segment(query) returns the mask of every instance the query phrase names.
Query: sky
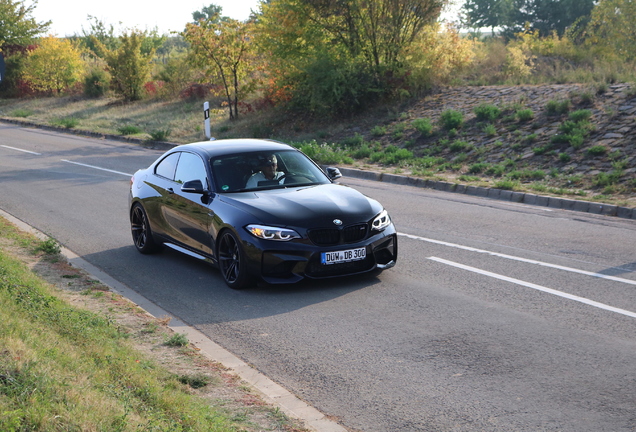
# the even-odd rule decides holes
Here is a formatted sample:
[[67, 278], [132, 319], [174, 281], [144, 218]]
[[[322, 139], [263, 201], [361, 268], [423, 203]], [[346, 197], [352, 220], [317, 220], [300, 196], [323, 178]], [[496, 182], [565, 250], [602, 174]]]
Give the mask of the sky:
[[[166, 34], [172, 31], [180, 32], [185, 28], [185, 24], [192, 21], [192, 13], [212, 4], [221, 6], [223, 15], [242, 21], [248, 18], [252, 9], [259, 10], [259, 0], [179, 0], [175, 2], [164, 2], [153, 0], [38, 0], [32, 15], [38, 22], [53, 21], [48, 33], [58, 37], [81, 35], [83, 30], [90, 31], [91, 22], [88, 17], [89, 15], [98, 19], [108, 26], [113, 25], [117, 34], [127, 29], [152, 30], [157, 28], [160, 34]], [[453, 20], [452, 13], [446, 13], [445, 18]], [[25, 4], [31, 5], [33, 0], [25, 0]], [[461, 0], [453, 0], [456, 4]]]
[[[71, 36], [75, 34], [82, 35], [82, 29], [90, 31], [89, 15], [101, 20], [108, 26], [113, 25], [117, 33], [127, 29], [152, 30], [157, 28], [161, 35], [173, 31], [183, 31], [185, 24], [192, 21], [192, 13], [212, 4], [221, 6], [223, 15], [243, 21], [249, 17], [251, 9], [258, 9], [259, 0], [180, 0], [173, 2], [150, 0], [39, 0], [32, 14], [37, 22], [53, 21], [48, 32], [57, 37]], [[30, 0], [25, 0], [26, 6], [34, 3]]]

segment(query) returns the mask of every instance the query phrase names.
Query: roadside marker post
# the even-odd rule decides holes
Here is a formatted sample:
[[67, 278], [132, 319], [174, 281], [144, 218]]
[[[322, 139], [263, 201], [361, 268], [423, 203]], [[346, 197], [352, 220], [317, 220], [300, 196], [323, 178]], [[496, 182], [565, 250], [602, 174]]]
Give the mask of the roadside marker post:
[[207, 139], [211, 139], [210, 120], [209, 106], [209, 102], [205, 101], [203, 106], [204, 110], [204, 122], [205, 134]]
[[0, 81], [1, 83], [6, 73], [5, 68], [5, 63], [3, 54], [0, 51]]

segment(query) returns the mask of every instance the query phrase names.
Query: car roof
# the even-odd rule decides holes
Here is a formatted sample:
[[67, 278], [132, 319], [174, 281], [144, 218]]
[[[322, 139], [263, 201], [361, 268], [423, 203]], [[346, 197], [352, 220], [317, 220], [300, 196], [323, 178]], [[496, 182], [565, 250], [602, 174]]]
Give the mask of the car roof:
[[176, 147], [172, 150], [191, 150], [201, 154], [210, 157], [228, 154], [255, 151], [271, 151], [294, 150], [294, 148], [286, 144], [270, 140], [256, 139], [223, 139], [225, 140], [204, 141], [187, 144]]

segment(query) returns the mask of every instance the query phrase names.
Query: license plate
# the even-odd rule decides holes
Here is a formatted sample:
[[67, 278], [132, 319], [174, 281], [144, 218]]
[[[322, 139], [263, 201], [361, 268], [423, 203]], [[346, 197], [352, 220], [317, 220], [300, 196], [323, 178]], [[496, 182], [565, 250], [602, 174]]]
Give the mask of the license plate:
[[366, 248], [362, 248], [352, 249], [347, 250], [328, 252], [321, 253], [321, 262], [323, 265], [327, 265], [340, 263], [361, 260], [366, 257]]

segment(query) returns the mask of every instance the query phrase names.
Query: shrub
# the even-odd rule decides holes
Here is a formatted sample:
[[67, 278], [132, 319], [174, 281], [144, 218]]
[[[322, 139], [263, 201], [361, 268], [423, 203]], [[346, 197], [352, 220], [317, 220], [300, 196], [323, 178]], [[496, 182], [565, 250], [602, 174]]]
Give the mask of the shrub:
[[443, 128], [449, 131], [455, 129], [461, 128], [464, 121], [464, 117], [462, 113], [458, 111], [452, 109], [448, 109], [441, 113], [440, 122]]
[[456, 152], [465, 151], [471, 147], [471, 146], [468, 142], [460, 140], [455, 140], [450, 146], [449, 148], [451, 152]]
[[291, 144], [300, 149], [303, 153], [318, 163], [327, 165], [341, 163], [346, 155], [341, 149], [333, 145], [330, 145], [326, 143], [318, 144], [314, 139], [313, 141], [298, 143], [293, 143]]
[[349, 153], [352, 158], [357, 159], [362, 159], [367, 158], [372, 154], [373, 150], [368, 145], [364, 144], [359, 148]]
[[592, 182], [595, 186], [600, 187], [606, 187], [617, 183], [620, 178], [620, 172], [615, 171], [611, 173], [600, 173], [596, 175]]
[[590, 105], [594, 102], [595, 98], [595, 96], [592, 92], [586, 91], [588, 92], [584, 92], [579, 95], [580, 101], [581, 104], [586, 105]]
[[384, 136], [387, 132], [387, 128], [382, 126], [376, 126], [372, 128], [370, 132], [372, 136], [377, 137], [379, 137]]
[[492, 122], [500, 117], [502, 112], [497, 106], [489, 104], [483, 104], [476, 106], [473, 110], [476, 116], [477, 120], [484, 121]]
[[470, 166], [468, 171], [471, 173], [475, 174], [476, 173], [480, 173], [486, 170], [487, 170], [490, 165], [487, 163], [480, 162], [482, 163], [476, 163]]
[[143, 85], [147, 82], [153, 63], [154, 49], [145, 54], [143, 47], [147, 34], [137, 30], [133, 30], [128, 33], [123, 34], [120, 38], [121, 44], [114, 50], [109, 49], [101, 43], [98, 44], [107, 64], [113, 80], [114, 89], [128, 101], [141, 100], [145, 93]]
[[486, 174], [489, 175], [493, 176], [498, 177], [502, 176], [505, 172], [506, 171], [506, 167], [502, 164], [496, 164], [498, 165], [493, 165], [488, 167], [486, 170]]
[[560, 153], [559, 156], [559, 160], [564, 163], [566, 163], [570, 161], [571, 159], [570, 155], [566, 153]]
[[550, 100], [546, 105], [546, 110], [548, 115], [558, 115], [567, 113], [569, 111], [571, 104], [570, 100]]
[[84, 63], [81, 57], [81, 50], [69, 39], [62, 39], [51, 36], [40, 39], [38, 47], [27, 54], [23, 71], [23, 79], [29, 82], [34, 90], [49, 93], [59, 94], [71, 87], [82, 78], [84, 70]]
[[492, 137], [496, 135], [497, 135], [497, 131], [496, 127], [492, 124], [488, 124], [482, 128], [483, 131], [487, 136]]
[[531, 133], [533, 134], [530, 134], [525, 137], [524, 136], [524, 140], [528, 142], [532, 142], [536, 140], [538, 136], [536, 133]]
[[413, 161], [414, 166], [422, 169], [426, 169], [431, 168], [437, 165], [441, 164], [445, 162], [445, 159], [441, 157], [432, 157], [428, 156], [430, 157], [425, 157], [419, 158]]
[[606, 146], [602, 145], [596, 145], [591, 147], [587, 150], [587, 154], [591, 156], [602, 156], [606, 154], [609, 150]]
[[420, 118], [412, 121], [412, 124], [415, 129], [423, 135], [427, 136], [431, 134], [433, 130], [433, 126], [429, 118]]
[[364, 142], [364, 136], [356, 132], [353, 137], [349, 137], [342, 140], [342, 144], [348, 147], [353, 147], [355, 148], [360, 146], [365, 143]]
[[503, 72], [506, 77], [521, 79], [530, 75], [534, 67], [534, 56], [527, 56], [520, 47], [508, 46], [506, 58], [502, 66]]
[[534, 114], [533, 110], [529, 109], [521, 109], [516, 111], [516, 118], [521, 122], [526, 122], [531, 120], [534, 118]]
[[150, 133], [151, 139], [154, 141], [166, 141], [167, 139], [170, 135], [172, 131], [168, 128], [169, 129], [165, 129], [155, 130], [151, 132]]
[[569, 120], [573, 122], [580, 123], [578, 122], [586, 121], [590, 119], [592, 115], [591, 111], [587, 109], [581, 109], [583, 110], [578, 110], [573, 112], [569, 114]]
[[535, 155], [541, 155], [547, 153], [552, 147], [551, 143], [549, 143], [542, 146], [532, 148], [532, 152], [533, 151]]
[[110, 84], [110, 78], [107, 72], [100, 69], [91, 71], [85, 78], [84, 81], [84, 96], [91, 98], [97, 98], [103, 96], [108, 91]]

